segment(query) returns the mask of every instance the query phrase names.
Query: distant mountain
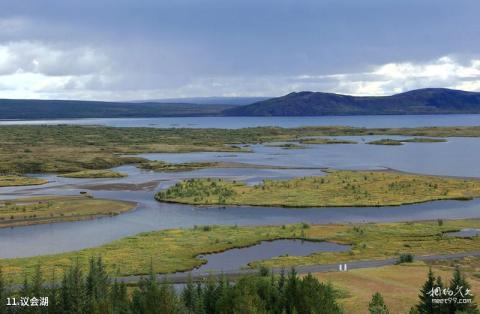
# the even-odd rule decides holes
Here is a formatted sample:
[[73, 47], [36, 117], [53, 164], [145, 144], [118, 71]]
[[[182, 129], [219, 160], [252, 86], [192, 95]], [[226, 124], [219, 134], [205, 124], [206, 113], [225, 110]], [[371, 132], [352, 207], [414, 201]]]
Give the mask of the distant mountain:
[[57, 119], [80, 118], [118, 118], [141, 117], [171, 117], [194, 116], [311, 116], [334, 115], [366, 115], [399, 114], [443, 114], [480, 113], [480, 93], [468, 92], [456, 90], [431, 88], [415, 90], [390, 96], [374, 97], [362, 97], [316, 92], [295, 92], [278, 98], [264, 99], [248, 105], [239, 105], [240, 102], [259, 98], [230, 99], [230, 104], [215, 104], [215, 100], [223, 101], [216, 97], [204, 99], [206, 103], [176, 103], [144, 102], [140, 103], [63, 100], [34, 100], [0, 99], [0, 119]]
[[187, 116], [213, 116], [220, 115], [223, 110], [234, 107], [231, 105], [210, 105], [163, 103], [156, 103], [152, 102], [142, 103], [132, 103], [89, 101], [63, 100], [30, 100], [8, 99], [0, 99], [0, 119], [56, 119], [79, 118], [116, 118], [139, 117], [164, 117]]
[[319, 92], [296, 92], [277, 98], [273, 98], [248, 105], [226, 109], [222, 114], [230, 116], [311, 116], [334, 115], [365, 115], [418, 114], [449, 114], [472, 113], [480, 113], [480, 93], [438, 88], [428, 88], [415, 90], [390, 96], [370, 97], [361, 97]]
[[[233, 105], [237, 106], [242, 105], [248, 105], [257, 102], [269, 99], [272, 97], [190, 97], [188, 98], [174, 98], [160, 99], [148, 100], [148, 102], [165, 103], [179, 103], [200, 104], [204, 105], [208, 104], [213, 105]], [[146, 101], [132, 101], [138, 103], [144, 102]]]

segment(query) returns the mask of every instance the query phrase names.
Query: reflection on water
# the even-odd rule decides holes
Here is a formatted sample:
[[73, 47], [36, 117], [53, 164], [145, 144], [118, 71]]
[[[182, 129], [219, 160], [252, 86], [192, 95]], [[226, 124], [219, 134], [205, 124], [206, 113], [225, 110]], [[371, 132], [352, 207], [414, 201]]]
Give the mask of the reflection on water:
[[288, 255], [293, 256], [306, 256], [316, 252], [344, 252], [349, 250], [351, 246], [327, 242], [317, 242], [297, 240], [276, 240], [272, 241], [263, 241], [259, 244], [244, 248], [237, 248], [228, 250], [220, 253], [206, 254], [198, 257], [208, 261], [207, 263], [192, 271], [191, 274], [202, 273], [210, 271], [225, 271], [238, 270], [247, 266], [250, 262], [268, 259], [275, 257]]

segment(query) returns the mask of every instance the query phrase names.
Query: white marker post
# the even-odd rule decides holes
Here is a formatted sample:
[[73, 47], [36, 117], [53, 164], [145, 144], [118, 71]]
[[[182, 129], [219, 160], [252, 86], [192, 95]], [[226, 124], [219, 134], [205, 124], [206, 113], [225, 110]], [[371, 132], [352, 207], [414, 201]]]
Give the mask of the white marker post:
[[347, 264], [344, 264], [344, 271], [347, 271]]
[[339, 264], [339, 271], [343, 271], [342, 266], [342, 264]]

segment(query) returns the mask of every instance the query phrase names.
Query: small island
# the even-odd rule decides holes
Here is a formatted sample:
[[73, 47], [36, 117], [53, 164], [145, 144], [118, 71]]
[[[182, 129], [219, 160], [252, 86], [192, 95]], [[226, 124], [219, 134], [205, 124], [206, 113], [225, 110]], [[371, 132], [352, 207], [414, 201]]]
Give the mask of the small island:
[[47, 196], [5, 200], [0, 201], [0, 228], [7, 227], [23, 226], [58, 222], [83, 220], [95, 218], [103, 216], [113, 216], [133, 209], [136, 205], [135, 203], [123, 201], [103, 199], [96, 199], [88, 195], [82, 195], [80, 196]]
[[367, 144], [378, 145], [403, 145], [403, 143], [436, 143], [447, 142], [447, 140], [443, 138], [431, 138], [421, 137], [417, 137], [415, 138], [403, 139], [399, 140], [386, 138], [387, 139], [381, 139], [372, 141], [367, 143]]
[[303, 144], [350, 144], [357, 144], [357, 142], [356, 141], [348, 140], [337, 139], [325, 138], [304, 138], [306, 139], [301, 139], [299, 142]]
[[271, 144], [267, 144], [264, 146], [271, 147], [278, 147], [284, 149], [305, 149], [306, 147], [307, 146], [297, 144], [295, 143], [269, 143]]
[[264, 206], [299, 207], [395, 206], [437, 200], [456, 199], [467, 200], [480, 196], [480, 180], [470, 180], [433, 176], [409, 174], [392, 171], [344, 171], [334, 170], [328, 171], [327, 176], [303, 177], [282, 181], [264, 180], [262, 184], [249, 186], [242, 182], [229, 181], [209, 178], [184, 180], [164, 191], [158, 192], [155, 197], [158, 201], [200, 205], [241, 205]]
[[125, 174], [110, 170], [85, 170], [83, 171], [73, 172], [60, 175], [61, 177], [74, 178], [120, 178], [128, 176]]
[[178, 163], [170, 163], [162, 161], [148, 161], [137, 164], [139, 165], [136, 166], [142, 169], [155, 171], [162, 172], [175, 172], [190, 171], [207, 168], [212, 168], [217, 167], [218, 163], [212, 162], [200, 162]]
[[48, 181], [40, 178], [29, 177], [12, 175], [9, 175], [5, 176], [0, 176], [0, 187], [19, 186], [37, 185], [41, 185], [47, 183], [48, 183]]

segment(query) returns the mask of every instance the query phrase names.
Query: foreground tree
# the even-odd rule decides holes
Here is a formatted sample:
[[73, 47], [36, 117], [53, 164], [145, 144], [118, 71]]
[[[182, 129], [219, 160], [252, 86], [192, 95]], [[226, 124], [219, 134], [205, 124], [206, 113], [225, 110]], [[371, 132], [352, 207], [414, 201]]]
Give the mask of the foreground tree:
[[435, 287], [435, 280], [434, 275], [430, 267], [428, 272], [427, 279], [420, 291], [419, 297], [420, 301], [416, 306], [418, 313], [423, 314], [436, 314], [437, 306], [434, 305], [431, 293]]
[[460, 268], [457, 266], [454, 271], [449, 287], [456, 297], [467, 301], [460, 303], [454, 303], [450, 304], [449, 309], [450, 313], [456, 314], [457, 313], [479, 313], [478, 308], [474, 300], [470, 285], [463, 274], [461, 274]]
[[383, 296], [379, 293], [378, 292], [374, 294], [373, 295], [371, 301], [369, 304], [369, 310], [370, 314], [389, 314], [389, 310], [384, 302]]
[[470, 285], [462, 274], [458, 265], [454, 270], [452, 278], [448, 287], [443, 284], [441, 277], [439, 277], [435, 280], [432, 270], [430, 268], [426, 281], [421, 289], [419, 297], [420, 301], [410, 312], [412, 314], [469, 314], [476, 314], [480, 313], [474, 300]]

